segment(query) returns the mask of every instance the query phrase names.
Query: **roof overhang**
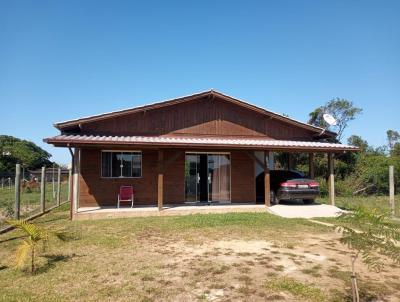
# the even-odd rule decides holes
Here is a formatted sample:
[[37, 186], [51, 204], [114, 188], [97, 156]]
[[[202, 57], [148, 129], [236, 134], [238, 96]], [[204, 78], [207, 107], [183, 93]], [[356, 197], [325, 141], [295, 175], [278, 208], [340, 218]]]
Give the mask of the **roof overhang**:
[[227, 138], [205, 137], [178, 137], [156, 136], [105, 136], [83, 135], [59, 135], [54, 137], [44, 139], [44, 141], [57, 147], [128, 147], [161, 148], [206, 148], [229, 149], [267, 150], [275, 151], [312, 152], [331, 152], [336, 153], [350, 151], [358, 151], [358, 147], [334, 143], [307, 141], [298, 141], [276, 140], [257, 138], [253, 139], [245, 138]]

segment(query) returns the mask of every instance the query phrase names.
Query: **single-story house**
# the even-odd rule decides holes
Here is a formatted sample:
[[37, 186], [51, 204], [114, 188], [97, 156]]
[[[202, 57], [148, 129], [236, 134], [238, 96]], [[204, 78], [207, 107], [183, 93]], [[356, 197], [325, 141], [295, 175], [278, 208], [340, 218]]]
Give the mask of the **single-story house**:
[[356, 147], [335, 143], [328, 143], [327, 139], [335, 137], [335, 133], [290, 118], [256, 106], [213, 90], [133, 108], [56, 123], [55, 126], [61, 133], [44, 141], [57, 147], [68, 147], [73, 158], [72, 213], [83, 207], [115, 206], [120, 186], [131, 185], [135, 190], [135, 205], [151, 205], [163, 209], [164, 204], [180, 204], [202, 202], [233, 203], [256, 203], [256, 187], [255, 180], [257, 172], [265, 171], [265, 205], [270, 206], [269, 184], [270, 182], [269, 171], [273, 164], [272, 152], [305, 152], [310, 154], [310, 173], [313, 177], [313, 156], [317, 151], [328, 154], [331, 177], [331, 202], [334, 198], [333, 163], [333, 153], [356, 151]]

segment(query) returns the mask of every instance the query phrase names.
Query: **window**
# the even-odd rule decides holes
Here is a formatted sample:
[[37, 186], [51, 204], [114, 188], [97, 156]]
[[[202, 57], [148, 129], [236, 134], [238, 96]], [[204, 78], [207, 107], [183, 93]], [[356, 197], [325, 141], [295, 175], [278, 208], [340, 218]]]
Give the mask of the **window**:
[[110, 151], [102, 151], [102, 157], [101, 161], [102, 169], [102, 177], [108, 177], [112, 178], [117, 177], [141, 177], [142, 153], [138, 151], [132, 152]]

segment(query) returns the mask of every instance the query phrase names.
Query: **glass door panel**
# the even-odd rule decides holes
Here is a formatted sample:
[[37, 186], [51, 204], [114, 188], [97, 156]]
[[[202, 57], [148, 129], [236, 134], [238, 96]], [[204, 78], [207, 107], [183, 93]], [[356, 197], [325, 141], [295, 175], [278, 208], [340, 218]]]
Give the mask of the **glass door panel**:
[[222, 154], [224, 155], [219, 155], [219, 178], [220, 176], [219, 183], [219, 201], [228, 202], [229, 202], [231, 198], [230, 194], [231, 190], [230, 185], [230, 172], [231, 174], [230, 167], [231, 167], [230, 162], [230, 156], [227, 154]]
[[195, 202], [200, 200], [199, 180], [199, 176], [198, 169], [200, 159], [198, 154], [186, 154], [185, 163], [185, 202]]
[[220, 182], [219, 159], [219, 155], [215, 155], [209, 154], [208, 157], [208, 200], [211, 201], [219, 201], [220, 186]]
[[209, 201], [213, 201], [230, 202], [230, 158], [228, 154], [208, 154], [208, 173], [209, 197]]
[[231, 190], [230, 177], [231, 170], [230, 165], [230, 154], [207, 154], [203, 153], [195, 154], [187, 153], [185, 160], [185, 202], [230, 202], [231, 197], [230, 190]]

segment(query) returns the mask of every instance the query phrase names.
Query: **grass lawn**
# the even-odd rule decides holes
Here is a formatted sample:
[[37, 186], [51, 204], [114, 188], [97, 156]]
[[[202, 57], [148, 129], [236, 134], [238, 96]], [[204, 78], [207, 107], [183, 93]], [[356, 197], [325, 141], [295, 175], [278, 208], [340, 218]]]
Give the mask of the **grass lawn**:
[[[27, 192], [21, 189], [21, 216], [26, 217], [35, 213], [40, 210], [40, 189], [33, 189], [31, 192]], [[4, 220], [6, 216], [12, 214], [10, 211], [13, 211], [14, 207], [15, 199], [15, 188], [4, 187], [2, 190], [0, 187], [0, 227], [4, 226]], [[46, 186], [46, 208], [56, 205], [56, 200], [53, 196], [53, 191], [52, 184], [48, 183]], [[61, 185], [61, 193], [60, 197], [62, 202], [67, 200], [68, 196], [68, 183], [64, 181]]]
[[[73, 236], [73, 240], [62, 242], [53, 241], [45, 252], [38, 258], [38, 272], [34, 275], [12, 269], [12, 255], [21, 239], [21, 233], [16, 230], [0, 236], [0, 301], [226, 301], [350, 301], [350, 288], [348, 251], [337, 242], [337, 235], [330, 228], [299, 219], [285, 219], [265, 213], [241, 213], [196, 215], [169, 217], [152, 217], [96, 220], [92, 221], [68, 221], [68, 206], [62, 207], [36, 220], [38, 224], [50, 229], [66, 228]], [[361, 295], [364, 300], [376, 298], [387, 301], [398, 301], [400, 297], [400, 266], [390, 265], [381, 273], [370, 272], [359, 262]]]
[[[390, 211], [389, 204], [389, 196], [365, 196], [367, 197], [361, 196], [355, 197], [336, 197], [335, 202], [336, 206], [345, 209], [350, 209], [354, 208], [358, 206], [362, 206], [370, 208], [376, 208], [380, 209], [384, 211]], [[400, 195], [395, 195], [395, 215], [400, 217]], [[329, 197], [318, 198], [318, 202], [329, 204]]]

